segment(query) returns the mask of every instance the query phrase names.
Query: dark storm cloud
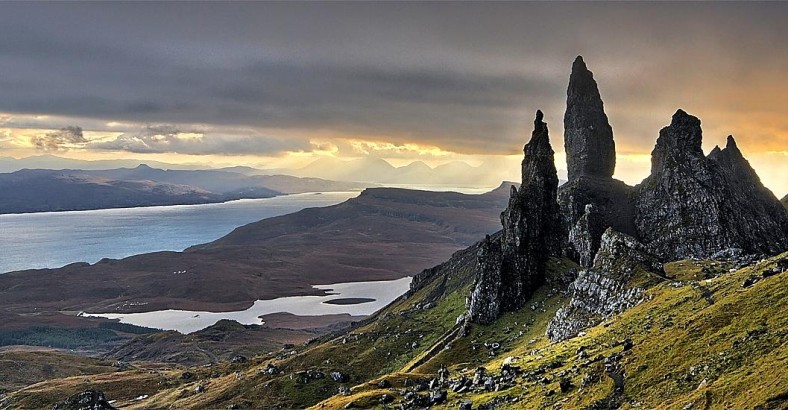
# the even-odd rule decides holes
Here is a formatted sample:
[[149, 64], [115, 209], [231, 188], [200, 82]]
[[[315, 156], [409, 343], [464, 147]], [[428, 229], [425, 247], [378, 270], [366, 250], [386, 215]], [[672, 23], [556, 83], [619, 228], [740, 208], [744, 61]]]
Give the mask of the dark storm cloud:
[[69, 146], [80, 145], [87, 143], [87, 139], [83, 135], [83, 129], [77, 126], [70, 126], [42, 135], [36, 135], [31, 137], [30, 141], [37, 150], [46, 151], [56, 151], [67, 150]]
[[[554, 137], [560, 136], [564, 95], [570, 64], [576, 54], [583, 54], [598, 79], [618, 140], [633, 147], [650, 145], [660, 125], [680, 106], [700, 114], [730, 110], [716, 91], [753, 83], [753, 92], [771, 88], [775, 93], [752, 101], [760, 108], [784, 113], [788, 105], [778, 97], [788, 92], [785, 81], [769, 84], [769, 72], [778, 80], [788, 67], [784, 41], [788, 34], [784, 20], [788, 3], [731, 4], [425, 3], [44, 3], [32, 4], [0, 4], [0, 110], [149, 123], [209, 124], [215, 126], [281, 129], [319, 130], [360, 136], [369, 135], [395, 142], [418, 142], [460, 152], [513, 154], [526, 138], [535, 108], [544, 109]], [[256, 153], [273, 149], [304, 149], [305, 141], [250, 136], [217, 138], [191, 151], [235, 152], [261, 138]], [[115, 144], [130, 150], [163, 150], [163, 143], [132, 132]]]

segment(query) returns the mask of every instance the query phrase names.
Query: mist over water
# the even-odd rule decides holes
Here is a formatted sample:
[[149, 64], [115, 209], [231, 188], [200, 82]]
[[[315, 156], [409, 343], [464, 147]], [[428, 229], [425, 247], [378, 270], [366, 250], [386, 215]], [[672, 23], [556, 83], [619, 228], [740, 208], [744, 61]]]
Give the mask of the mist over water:
[[94, 263], [103, 258], [121, 258], [137, 254], [159, 251], [181, 251], [191, 246], [212, 241], [227, 234], [237, 227], [263, 219], [295, 212], [308, 207], [322, 207], [336, 204], [356, 196], [360, 192], [331, 192], [318, 194], [312, 193], [291, 195], [262, 199], [247, 199], [214, 204], [165, 206], [64, 212], [0, 215], [0, 273], [18, 270], [38, 268], [54, 268], [76, 262]]

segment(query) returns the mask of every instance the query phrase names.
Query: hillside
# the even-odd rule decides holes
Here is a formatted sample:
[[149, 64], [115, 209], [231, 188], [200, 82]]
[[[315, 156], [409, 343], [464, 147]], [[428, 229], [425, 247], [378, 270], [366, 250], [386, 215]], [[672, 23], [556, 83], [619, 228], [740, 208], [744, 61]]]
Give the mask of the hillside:
[[[580, 337], [554, 344], [545, 337], [545, 328], [557, 309], [568, 301], [548, 284], [536, 291], [531, 307], [506, 315], [494, 324], [474, 326], [466, 337], [454, 338], [456, 317], [464, 311], [464, 299], [473, 280], [471, 250], [458, 253], [411, 293], [349, 332], [279, 354], [254, 358], [247, 363], [226, 363], [210, 369], [193, 369], [194, 379], [181, 379], [182, 371], [163, 371], [152, 374], [136, 369], [94, 378], [85, 385], [81, 377], [50, 380], [9, 394], [4, 405], [22, 408], [45, 407], [86, 388], [98, 388], [124, 408], [224, 408], [234, 404], [244, 408], [290, 408], [314, 405], [318, 408], [379, 407], [381, 400], [394, 405], [429, 400], [429, 383], [448, 394], [445, 402], [451, 409], [468, 400], [476, 407], [519, 408], [526, 402], [530, 408], [550, 408], [559, 402], [564, 409], [609, 408], [613, 400], [623, 408], [686, 408], [690, 403], [701, 408], [779, 408], [787, 404], [788, 382], [785, 343], [788, 339], [786, 309], [774, 309], [788, 301], [787, 273], [772, 274], [743, 289], [746, 280], [788, 266], [788, 253], [727, 273], [729, 262], [678, 261], [665, 267], [672, 279], [650, 288], [644, 303], [589, 330]], [[605, 375], [605, 364], [613, 359], [624, 376], [624, 391], [615, 395], [613, 378]], [[550, 262], [551, 282], [558, 279], [574, 264], [556, 259]], [[491, 391], [482, 384], [472, 383], [479, 367], [492, 378]], [[501, 378], [502, 361], [515, 356], [513, 376]], [[703, 279], [704, 266], [723, 273], [711, 279]], [[442, 365], [450, 371], [444, 383], [435, 380]], [[132, 399], [144, 394], [151, 397], [137, 402]], [[336, 382], [330, 376], [331, 372], [342, 373]], [[193, 393], [199, 385], [205, 392]]]
[[179, 309], [221, 312], [247, 309], [258, 299], [271, 299], [285, 296], [326, 294], [311, 285], [403, 278], [448, 258], [453, 252], [469, 245], [478, 237], [497, 230], [500, 209], [505, 205], [508, 183], [483, 196], [394, 189], [369, 189], [358, 197], [332, 207], [309, 209], [241, 227], [220, 240], [181, 252], [159, 252], [115, 260], [105, 259], [96, 264], [76, 263], [57, 269], [28, 270], [0, 275], [0, 333], [13, 332], [10, 342], [78, 347], [87, 352], [105, 352], [114, 348], [113, 356], [126, 360], [154, 360], [189, 364], [210, 362], [212, 358], [201, 351], [210, 351], [219, 361], [239, 352], [248, 355], [265, 352], [288, 343], [299, 343], [341, 327], [358, 318], [334, 315], [322, 317], [271, 315], [264, 317], [267, 327], [235, 329], [222, 337], [218, 345], [194, 335], [185, 336], [172, 332], [141, 337], [133, 343], [123, 346], [134, 335], [120, 334], [109, 328], [108, 320], [76, 316], [79, 311], [128, 313], [169, 309]]

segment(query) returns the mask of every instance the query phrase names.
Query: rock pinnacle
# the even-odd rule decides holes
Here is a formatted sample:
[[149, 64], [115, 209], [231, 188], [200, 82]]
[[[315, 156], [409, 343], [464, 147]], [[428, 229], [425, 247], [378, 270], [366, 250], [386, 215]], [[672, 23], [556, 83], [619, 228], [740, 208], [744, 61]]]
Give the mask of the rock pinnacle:
[[568, 176], [571, 181], [583, 175], [591, 176], [612, 177], [615, 167], [615, 147], [612, 130], [605, 112], [597, 84], [581, 56], [578, 56], [573, 64], [567, 94], [567, 107], [564, 118], [565, 148], [567, 156]]

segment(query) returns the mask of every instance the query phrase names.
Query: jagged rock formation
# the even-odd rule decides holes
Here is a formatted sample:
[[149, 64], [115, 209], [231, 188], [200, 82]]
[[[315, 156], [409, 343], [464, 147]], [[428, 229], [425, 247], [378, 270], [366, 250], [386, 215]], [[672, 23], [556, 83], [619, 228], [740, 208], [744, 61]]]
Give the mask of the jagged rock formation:
[[[574, 256], [586, 267], [590, 266], [599, 243], [602, 234], [607, 227], [612, 227], [619, 231], [634, 235], [634, 208], [630, 198], [631, 188], [622, 182], [612, 178], [615, 167], [615, 146], [612, 130], [605, 112], [597, 84], [582, 58], [578, 56], [573, 65], [567, 92], [567, 107], [564, 118], [564, 132], [569, 181], [560, 188], [558, 198], [565, 224], [570, 233], [569, 240]], [[585, 215], [588, 204], [592, 204], [596, 214], [591, 216], [592, 220], [579, 221]]]
[[788, 195], [785, 195], [780, 201], [787, 210], [788, 208]]
[[55, 410], [112, 410], [116, 409], [107, 400], [103, 392], [98, 390], [88, 390], [73, 395], [62, 402], [56, 404], [53, 408]]
[[490, 236], [486, 236], [485, 240], [481, 243], [477, 255], [477, 271], [473, 288], [469, 300], [469, 308], [471, 320], [478, 323], [491, 323], [498, 317], [501, 311], [501, 297], [503, 284], [501, 280], [501, 274], [502, 256], [500, 242], [491, 240]]
[[662, 274], [662, 265], [656, 257], [648, 252], [645, 246], [632, 237], [608, 228], [602, 236], [600, 248], [596, 255], [592, 268], [580, 272], [577, 279], [570, 285], [568, 291], [572, 296], [568, 306], [561, 308], [548, 326], [547, 335], [552, 341], [561, 341], [575, 336], [581, 331], [596, 324], [637, 304], [642, 298], [644, 289], [628, 284], [638, 272]]
[[568, 176], [570, 181], [576, 179], [582, 175], [604, 177], [608, 178], [612, 177], [615, 167], [615, 146], [612, 130], [604, 110], [600, 94], [592, 72], [588, 70], [582, 56], [578, 56], [573, 64], [567, 94], [567, 106], [564, 118], [565, 139], [564, 143], [567, 156]]
[[700, 120], [679, 109], [674, 115], [670, 125], [662, 129], [652, 154], [652, 173], [637, 187], [636, 210], [636, 224], [639, 237], [656, 254], [666, 261], [690, 257], [707, 257], [727, 248], [740, 248], [751, 253], [776, 253], [788, 249], [788, 216], [775, 197], [762, 184], [737, 147], [731, 136], [725, 150], [715, 149], [707, 158], [701, 150], [702, 134]]
[[492, 244], [489, 240], [480, 247], [476, 280], [468, 302], [470, 321], [478, 323], [491, 323], [501, 312], [519, 309], [530, 297], [531, 293], [544, 281], [545, 264], [549, 255], [559, 255], [564, 236], [558, 205], [556, 201], [558, 180], [554, 160], [554, 153], [549, 141], [548, 130], [541, 111], [537, 111], [531, 140], [525, 145], [522, 166], [522, 183], [519, 190], [512, 187], [509, 205], [501, 216], [503, 228], [500, 245]]
[[567, 108], [564, 120], [569, 181], [556, 191], [557, 179], [546, 125], [538, 111], [531, 141], [526, 145], [522, 169], [523, 182], [519, 190], [512, 187], [509, 203], [501, 218], [503, 228], [500, 241], [488, 239], [480, 245], [477, 255], [476, 283], [468, 301], [470, 321], [489, 324], [502, 312], [519, 309], [544, 280], [544, 265], [549, 255], [568, 254], [586, 268], [572, 284], [573, 302], [557, 316], [551, 328], [551, 338], [557, 340], [575, 335], [578, 330], [631, 306], [640, 296], [639, 290], [628, 288], [629, 275], [640, 267], [646, 271], [661, 271], [659, 262], [692, 257], [709, 257], [719, 252], [733, 250], [750, 254], [774, 254], [788, 249], [788, 214], [776, 198], [763, 185], [730, 136], [725, 149], [716, 148], [706, 157], [702, 152], [700, 120], [678, 109], [670, 125], [661, 130], [652, 154], [652, 174], [634, 188], [612, 178], [615, 165], [615, 144], [596, 82], [582, 59], [578, 57], [574, 62], [567, 94]]
[[581, 266], [588, 267], [592, 265], [594, 257], [600, 246], [601, 236], [605, 229], [605, 223], [602, 217], [592, 203], [585, 205], [585, 212], [569, 231], [568, 236], [569, 242], [572, 243], [577, 254]]
[[774, 254], [788, 249], [788, 212], [783, 212], [783, 208], [773, 193], [764, 187], [755, 171], [744, 157], [738, 147], [733, 136], [728, 135], [725, 149], [716, 148], [707, 157], [718, 165], [724, 179], [727, 192], [726, 201], [723, 205], [725, 229], [730, 230], [739, 246], [749, 253], [759, 253]]

